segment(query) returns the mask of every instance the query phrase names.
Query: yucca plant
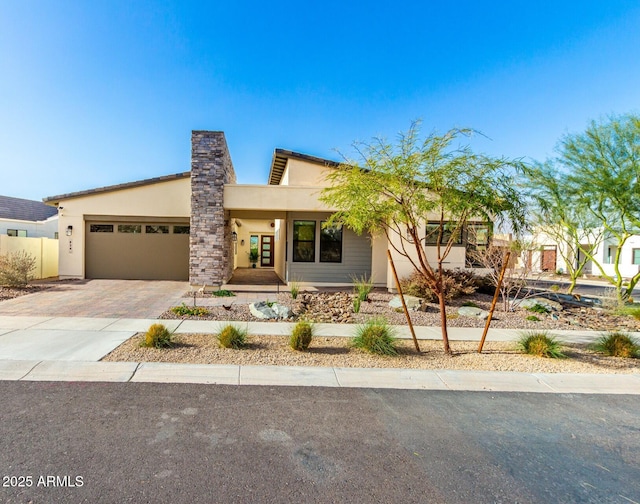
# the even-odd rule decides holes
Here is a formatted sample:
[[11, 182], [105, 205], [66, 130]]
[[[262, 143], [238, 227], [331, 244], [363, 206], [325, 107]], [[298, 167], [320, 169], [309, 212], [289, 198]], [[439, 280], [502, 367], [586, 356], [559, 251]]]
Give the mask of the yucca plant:
[[565, 358], [566, 356], [561, 352], [562, 347], [561, 343], [554, 337], [545, 332], [532, 332], [523, 334], [518, 342], [518, 346], [522, 352], [526, 353], [526, 354], [549, 358]]
[[351, 346], [362, 349], [374, 354], [391, 356], [399, 354], [394, 344], [396, 340], [393, 334], [393, 329], [383, 317], [377, 317], [371, 319], [364, 324], [357, 327], [356, 331], [356, 335], [350, 342]]
[[637, 340], [636, 340], [627, 334], [622, 332], [611, 332], [603, 335], [590, 347], [594, 350], [609, 356], [628, 358], [636, 358], [640, 356], [640, 345]]

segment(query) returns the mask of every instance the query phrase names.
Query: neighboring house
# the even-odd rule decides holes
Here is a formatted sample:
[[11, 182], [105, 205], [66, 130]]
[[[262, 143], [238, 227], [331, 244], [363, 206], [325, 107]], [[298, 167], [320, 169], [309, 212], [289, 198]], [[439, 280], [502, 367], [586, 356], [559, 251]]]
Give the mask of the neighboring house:
[[[533, 271], [567, 272], [567, 266], [563, 255], [576, 262], [584, 259], [584, 252], [578, 251], [579, 257], [573, 257], [569, 254], [561, 252], [567, 247], [565, 243], [560, 243], [552, 237], [542, 232], [535, 234], [533, 239], [537, 249], [531, 256], [531, 265]], [[619, 261], [619, 270], [622, 278], [631, 278], [640, 271], [640, 235], [633, 235], [627, 240], [622, 248]], [[593, 256], [608, 276], [616, 276], [614, 268], [615, 257], [617, 249], [617, 240], [609, 238], [605, 235], [604, 239], [600, 239]], [[583, 275], [602, 275], [601, 270], [588, 259], [583, 270]], [[585, 236], [579, 245], [585, 249], [591, 248], [590, 244], [596, 244], [593, 236], [589, 238]]]
[[[229, 280], [235, 267], [251, 267], [250, 252], [257, 249], [259, 257], [256, 267], [271, 268], [285, 283], [294, 281], [318, 285], [349, 285], [354, 277], [370, 276], [376, 285], [394, 288], [394, 283], [386, 254], [389, 245], [385, 237], [359, 236], [347, 229], [325, 229], [322, 224], [335, 210], [318, 201], [321, 192], [327, 185], [325, 176], [339, 165], [335, 162], [281, 149], [275, 149], [267, 184], [238, 184], [223, 132], [193, 131], [191, 171], [168, 176], [46, 198], [45, 202], [59, 208], [61, 233], [59, 269], [61, 278], [188, 279], [191, 285], [219, 286]], [[466, 267], [468, 247], [484, 247], [490, 228], [477, 222], [461, 233], [459, 243], [451, 252], [447, 265], [450, 269]], [[411, 264], [396, 256], [396, 267], [401, 277], [411, 273]], [[423, 237], [429, 224], [425, 222]]]
[[6, 196], [0, 196], [0, 235], [5, 235], [17, 237], [33, 237], [58, 238], [58, 211], [40, 201], [36, 201]]

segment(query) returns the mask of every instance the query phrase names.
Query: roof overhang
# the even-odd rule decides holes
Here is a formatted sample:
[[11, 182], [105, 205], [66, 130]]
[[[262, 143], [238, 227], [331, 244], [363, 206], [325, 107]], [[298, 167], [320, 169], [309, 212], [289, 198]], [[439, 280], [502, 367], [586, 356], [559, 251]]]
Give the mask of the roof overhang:
[[138, 181], [120, 184], [65, 194], [43, 198], [43, 202], [52, 206], [56, 206], [60, 201], [70, 199], [126, 189], [134, 188], [159, 183], [172, 181], [190, 177], [191, 173], [190, 171], [180, 173], [152, 178]]
[[279, 185], [285, 170], [287, 163], [289, 159], [295, 159], [324, 166], [333, 167], [337, 167], [340, 163], [333, 161], [288, 150], [282, 149], [275, 149], [272, 160], [268, 182], [269, 185]]

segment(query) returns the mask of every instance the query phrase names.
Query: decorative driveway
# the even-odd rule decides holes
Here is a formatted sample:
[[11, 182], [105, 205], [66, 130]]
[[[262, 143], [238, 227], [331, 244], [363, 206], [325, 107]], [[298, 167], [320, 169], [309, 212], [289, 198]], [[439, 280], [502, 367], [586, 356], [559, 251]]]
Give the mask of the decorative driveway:
[[170, 281], [115, 280], [85, 280], [77, 281], [53, 283], [51, 288], [39, 292], [0, 302], [0, 315], [7, 316], [75, 317], [134, 318], [156, 318], [171, 306], [179, 305], [183, 300], [182, 295], [189, 291], [189, 282]]

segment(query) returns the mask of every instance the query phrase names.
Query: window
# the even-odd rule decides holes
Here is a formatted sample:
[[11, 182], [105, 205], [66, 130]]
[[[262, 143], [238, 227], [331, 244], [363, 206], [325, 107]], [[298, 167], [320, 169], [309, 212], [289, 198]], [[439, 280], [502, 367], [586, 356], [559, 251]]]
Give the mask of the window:
[[91, 224], [90, 227], [90, 232], [93, 233], [110, 233], [114, 232], [114, 225], [110, 224]]
[[189, 235], [190, 233], [190, 226], [186, 225], [174, 225], [173, 228], [173, 233], [176, 234], [185, 234]]
[[27, 237], [27, 232], [26, 230], [12, 229], [8, 229], [7, 231], [7, 235], [9, 236], [16, 237]]
[[[440, 222], [429, 222], [426, 227], [426, 236], [425, 243], [428, 245], [436, 245], [440, 226]], [[458, 224], [454, 222], [445, 222], [441, 242], [442, 245], [446, 245], [449, 241], [452, 235], [452, 231]], [[456, 233], [452, 243], [456, 244], [462, 244], [462, 234], [459, 228], [455, 231]]]
[[146, 225], [145, 228], [145, 233], [150, 234], [168, 234], [169, 232], [169, 227], [165, 225]]
[[59, 239], [59, 234], [58, 232], [54, 232], [54, 239]]
[[315, 262], [315, 235], [316, 221], [305, 221], [301, 220], [293, 222], [293, 262]]
[[342, 226], [337, 226], [327, 227], [321, 226], [320, 235], [320, 262], [325, 262], [338, 263], [342, 262]]
[[613, 246], [608, 246], [607, 249], [607, 253], [605, 259], [605, 263], [608, 264], [613, 264], [615, 260], [615, 256], [617, 251], [617, 247]]
[[490, 227], [485, 224], [469, 224], [467, 228], [467, 244], [471, 246], [477, 250], [485, 250], [489, 243], [490, 231]]
[[121, 225], [118, 225], [118, 232], [121, 233], [127, 233], [140, 234], [142, 231], [142, 226], [138, 224], [138, 225], [119, 224]]
[[632, 252], [632, 264], [636, 265], [640, 265], [640, 249], [633, 249]]

